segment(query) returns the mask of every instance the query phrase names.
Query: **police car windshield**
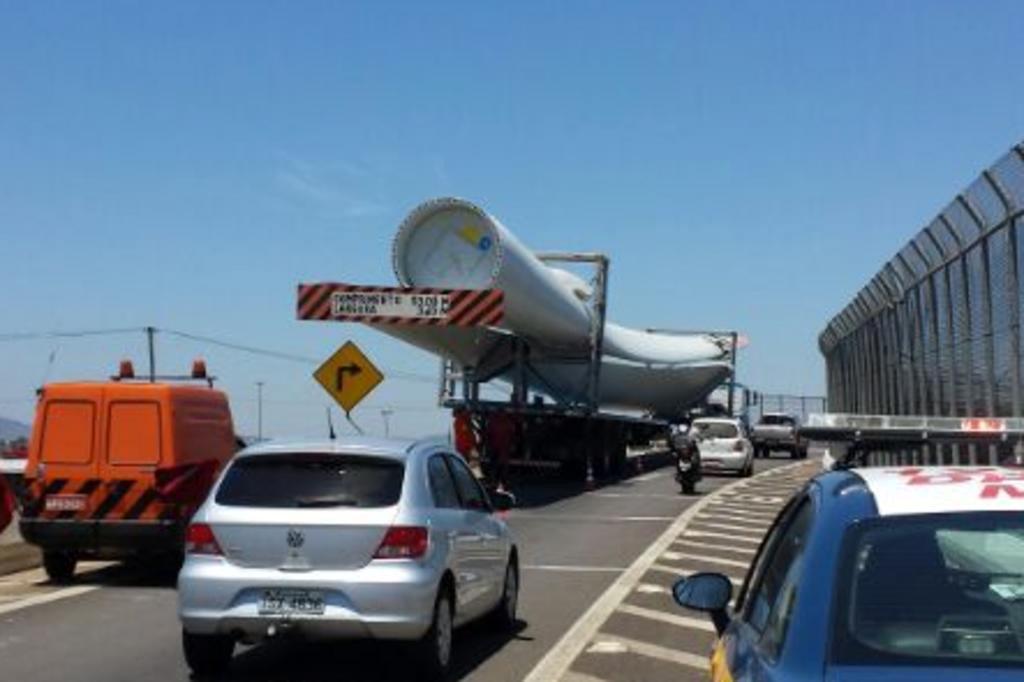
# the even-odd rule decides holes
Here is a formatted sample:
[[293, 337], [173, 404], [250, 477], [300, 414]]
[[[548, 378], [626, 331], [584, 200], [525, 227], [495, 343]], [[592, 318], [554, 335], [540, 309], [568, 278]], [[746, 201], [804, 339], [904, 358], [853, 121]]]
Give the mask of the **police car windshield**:
[[1021, 666], [1024, 658], [1024, 518], [1018, 513], [969, 513], [884, 517], [857, 525], [847, 533], [843, 554], [844, 567], [837, 586], [838, 602], [834, 632], [833, 663], [848, 665], [932, 665]]

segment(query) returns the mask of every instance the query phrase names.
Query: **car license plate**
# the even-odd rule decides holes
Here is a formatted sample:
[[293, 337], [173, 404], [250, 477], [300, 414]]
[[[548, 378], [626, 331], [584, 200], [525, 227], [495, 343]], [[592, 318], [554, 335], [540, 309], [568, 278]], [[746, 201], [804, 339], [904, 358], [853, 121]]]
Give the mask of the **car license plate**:
[[710, 459], [704, 459], [702, 462], [703, 465], [708, 468], [722, 468], [722, 463], [720, 460]]
[[85, 509], [87, 501], [87, 497], [83, 495], [48, 495], [45, 500], [45, 510], [50, 511], [79, 511]]
[[324, 613], [325, 605], [323, 594], [319, 591], [305, 590], [278, 590], [266, 590], [262, 593], [259, 604], [259, 613], [269, 615], [286, 615], [290, 614], [319, 615]]

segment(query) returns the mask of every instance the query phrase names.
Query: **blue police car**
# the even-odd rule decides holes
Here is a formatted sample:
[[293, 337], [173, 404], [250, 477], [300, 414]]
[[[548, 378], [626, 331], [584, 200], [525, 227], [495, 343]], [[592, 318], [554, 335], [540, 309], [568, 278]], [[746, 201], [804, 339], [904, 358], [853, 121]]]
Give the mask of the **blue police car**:
[[767, 534], [734, 601], [731, 581], [723, 575], [702, 572], [679, 581], [673, 590], [678, 604], [709, 613], [719, 634], [710, 662], [713, 682], [823, 682], [941, 682], [954, 680], [996, 682], [1024, 679], [1024, 468], [975, 467], [882, 467], [831, 471], [817, 476], [789, 501]]

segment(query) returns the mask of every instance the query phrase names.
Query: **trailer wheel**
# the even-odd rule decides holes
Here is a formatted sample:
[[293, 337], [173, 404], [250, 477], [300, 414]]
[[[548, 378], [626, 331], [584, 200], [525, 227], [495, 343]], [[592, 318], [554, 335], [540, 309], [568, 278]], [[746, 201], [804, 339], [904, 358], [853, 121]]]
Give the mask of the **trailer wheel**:
[[69, 552], [53, 550], [48, 550], [43, 552], [43, 564], [45, 571], [51, 582], [59, 584], [65, 584], [71, 582], [74, 576], [75, 569], [77, 562], [77, 558], [73, 553]]

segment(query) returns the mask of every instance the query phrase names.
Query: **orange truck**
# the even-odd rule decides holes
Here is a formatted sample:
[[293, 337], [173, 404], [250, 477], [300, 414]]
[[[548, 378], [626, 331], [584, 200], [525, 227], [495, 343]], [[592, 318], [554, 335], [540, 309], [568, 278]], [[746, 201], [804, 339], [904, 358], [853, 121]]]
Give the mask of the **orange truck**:
[[71, 579], [80, 558], [163, 558], [166, 566], [174, 566], [182, 551], [184, 531], [191, 516], [207, 494], [220, 468], [239, 448], [226, 395], [207, 378], [203, 362], [196, 361], [191, 378], [202, 380], [206, 385], [177, 381], [136, 381], [130, 363], [122, 362], [120, 374], [105, 382], [50, 383], [40, 390], [19, 499], [20, 531], [24, 540], [42, 548], [44, 568], [53, 582], [65, 582]]

